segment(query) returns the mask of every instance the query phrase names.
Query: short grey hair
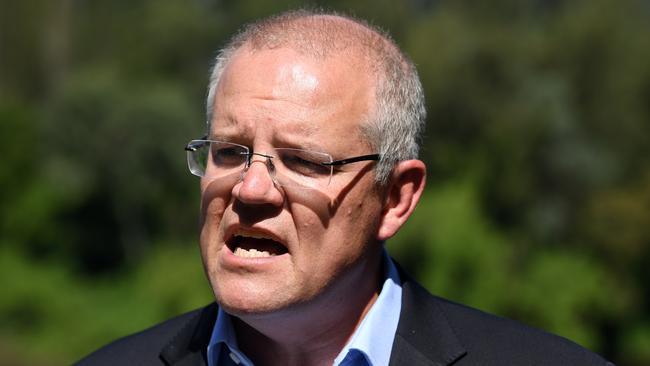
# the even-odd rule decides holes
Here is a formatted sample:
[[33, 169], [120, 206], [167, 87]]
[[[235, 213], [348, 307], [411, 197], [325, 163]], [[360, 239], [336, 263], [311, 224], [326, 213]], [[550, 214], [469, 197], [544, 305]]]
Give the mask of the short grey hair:
[[253, 50], [277, 48], [287, 46], [314, 57], [324, 58], [331, 54], [351, 53], [364, 57], [375, 77], [376, 84], [374, 109], [370, 111], [366, 121], [361, 124], [360, 131], [368, 144], [380, 154], [381, 158], [376, 168], [376, 182], [382, 186], [389, 182], [392, 169], [398, 161], [418, 158], [420, 144], [425, 125], [426, 113], [423, 89], [414, 64], [399, 48], [387, 33], [361, 20], [345, 15], [320, 11], [297, 10], [284, 13], [245, 25], [218, 53], [211, 72], [206, 102], [208, 130], [210, 130], [217, 86], [226, 67], [235, 52], [245, 45], [250, 46]]

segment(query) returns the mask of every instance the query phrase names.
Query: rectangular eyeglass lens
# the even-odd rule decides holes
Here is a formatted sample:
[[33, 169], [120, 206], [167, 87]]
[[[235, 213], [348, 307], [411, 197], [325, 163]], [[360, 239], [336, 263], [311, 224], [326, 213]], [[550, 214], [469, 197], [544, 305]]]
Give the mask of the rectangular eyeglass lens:
[[322, 163], [331, 162], [332, 158], [329, 154], [299, 149], [285, 148], [275, 148], [276, 155], [279, 159], [279, 164], [276, 163], [278, 178], [281, 184], [286, 185], [300, 185], [314, 187], [322, 187], [328, 185], [332, 172], [332, 167], [320, 164]]

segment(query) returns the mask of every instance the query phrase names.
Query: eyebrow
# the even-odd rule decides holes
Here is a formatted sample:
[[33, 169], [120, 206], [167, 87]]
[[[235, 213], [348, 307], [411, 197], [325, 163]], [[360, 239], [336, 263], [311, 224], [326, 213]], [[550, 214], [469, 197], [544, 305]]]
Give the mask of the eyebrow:
[[[281, 127], [274, 132], [274, 140], [281, 143], [278, 147], [296, 148], [309, 150], [328, 153], [328, 151], [322, 144], [318, 144], [309, 137], [314, 135], [320, 128], [308, 122], [295, 121], [282, 123], [280, 119]], [[230, 114], [224, 114], [218, 121], [213, 119], [212, 127], [221, 126], [215, 132], [209, 131], [206, 138], [227, 142], [242, 143], [240, 138], [246, 134], [238, 128], [240, 126], [237, 117]]]
[[313, 135], [317, 130], [318, 132], [318, 127], [308, 123], [303, 123], [295, 122], [297, 123], [293, 123], [289, 126], [283, 126], [285, 131], [286, 131], [293, 134], [297, 134], [305, 136], [309, 136]]
[[237, 125], [237, 119], [233, 116], [229, 114], [227, 114], [218, 120], [214, 118], [213, 119], [210, 124], [210, 126], [221, 125], [230, 126]]
[[312, 141], [306, 140], [296, 140], [295, 138], [287, 139], [281, 137], [276, 139], [281, 143], [275, 147], [282, 148], [291, 148], [309, 150], [317, 152], [328, 153], [328, 149], [324, 148], [322, 145], [313, 143]]
[[213, 139], [226, 142], [230, 142], [235, 139], [232, 137], [240, 136], [243, 134], [239, 133], [230, 133], [224, 134], [223, 131], [225, 129], [231, 129], [239, 125], [236, 118], [229, 114], [228, 114], [218, 119], [213, 119], [210, 124], [210, 130], [206, 134], [206, 138]]

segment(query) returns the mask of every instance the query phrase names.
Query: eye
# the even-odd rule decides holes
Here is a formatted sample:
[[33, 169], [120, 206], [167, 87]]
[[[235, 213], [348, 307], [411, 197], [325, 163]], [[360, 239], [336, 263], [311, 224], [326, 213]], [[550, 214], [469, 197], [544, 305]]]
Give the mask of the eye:
[[325, 154], [295, 149], [277, 149], [278, 155], [285, 168], [294, 173], [304, 176], [316, 177], [317, 176], [329, 176], [331, 173], [331, 167], [322, 165], [322, 162], [328, 161]]
[[243, 147], [222, 143], [217, 143], [213, 142], [211, 149], [213, 163], [217, 166], [221, 166], [226, 167], [236, 166], [240, 165], [244, 163], [246, 159], [246, 151]]

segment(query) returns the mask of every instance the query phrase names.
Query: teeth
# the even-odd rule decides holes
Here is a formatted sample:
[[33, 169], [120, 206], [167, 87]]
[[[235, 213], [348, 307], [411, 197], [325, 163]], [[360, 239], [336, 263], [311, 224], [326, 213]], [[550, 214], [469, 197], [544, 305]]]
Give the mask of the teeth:
[[267, 251], [259, 251], [253, 248], [249, 250], [244, 249], [238, 246], [234, 252], [235, 257], [236, 256], [243, 257], [270, 257], [275, 255], [273, 254], [272, 254]]

